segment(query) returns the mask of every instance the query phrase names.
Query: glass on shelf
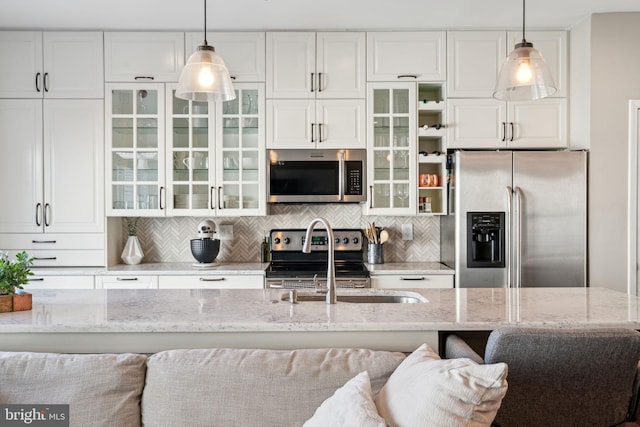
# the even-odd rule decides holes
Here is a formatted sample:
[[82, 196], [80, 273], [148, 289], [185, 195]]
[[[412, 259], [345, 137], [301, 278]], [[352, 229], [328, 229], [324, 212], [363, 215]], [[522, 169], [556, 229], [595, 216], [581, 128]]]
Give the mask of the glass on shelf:
[[230, 185], [225, 185], [223, 189], [223, 208], [228, 209], [238, 209], [240, 206], [240, 195], [239, 191], [240, 189], [238, 185], [232, 184]]
[[112, 152], [112, 181], [133, 181], [133, 152]]
[[134, 209], [133, 196], [134, 192], [133, 189], [133, 185], [114, 184], [112, 186], [113, 200], [112, 209]]
[[390, 208], [390, 185], [387, 183], [374, 184], [374, 200], [373, 205], [377, 208]]
[[374, 153], [374, 179], [379, 180], [386, 180], [390, 179], [390, 169], [391, 165], [390, 160], [391, 159], [390, 152], [386, 150], [376, 150]]
[[408, 183], [395, 183], [393, 187], [394, 187], [394, 206], [404, 208], [409, 206], [409, 198], [410, 192]]
[[242, 207], [248, 209], [254, 209], [258, 208], [258, 201], [259, 187], [257, 183], [255, 184], [242, 184]]
[[374, 109], [373, 114], [389, 114], [389, 89], [374, 89], [373, 94]]
[[234, 151], [225, 151], [223, 154], [223, 168], [226, 172], [226, 170], [238, 170], [240, 167], [239, 153]]
[[244, 90], [242, 96], [242, 110], [243, 114], [258, 114], [259, 110], [258, 109], [258, 90]]
[[130, 90], [112, 90], [112, 114], [133, 114], [133, 92]]
[[143, 184], [137, 186], [137, 209], [158, 209], [158, 185], [147, 185]]
[[189, 196], [190, 194], [189, 185], [182, 185], [174, 185], [173, 188], [174, 195], [173, 196], [173, 205], [174, 209], [189, 209]]
[[191, 209], [207, 209], [209, 204], [209, 185], [194, 185], [193, 188], [192, 200]]
[[136, 128], [137, 146], [139, 148], [157, 148], [158, 146], [159, 133], [157, 119], [153, 118], [142, 118], [137, 120], [137, 130]]
[[154, 182], [158, 181], [158, 153], [148, 152], [138, 152], [136, 155], [137, 177], [137, 181], [149, 181]]
[[154, 115], [158, 114], [158, 90], [151, 90], [141, 89], [136, 91], [136, 114], [152, 114]]
[[234, 100], [228, 101], [223, 102], [223, 113], [224, 115], [233, 114], [233, 115], [238, 114], [239, 108], [238, 104], [239, 102], [239, 97], [237, 89], [236, 92], [236, 97]]
[[409, 166], [409, 154], [408, 150], [395, 150], [393, 151], [394, 165], [394, 169], [407, 169]]

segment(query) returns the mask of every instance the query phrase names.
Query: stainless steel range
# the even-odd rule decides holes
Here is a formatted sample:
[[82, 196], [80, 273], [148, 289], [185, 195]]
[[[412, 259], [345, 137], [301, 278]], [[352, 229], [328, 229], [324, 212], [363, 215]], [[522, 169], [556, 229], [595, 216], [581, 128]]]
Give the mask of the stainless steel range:
[[[326, 289], [326, 284], [328, 241], [326, 230], [316, 230], [312, 232], [311, 253], [306, 254], [302, 252], [306, 229], [275, 229], [270, 231], [270, 247], [271, 261], [266, 270], [266, 288], [300, 289], [308, 288], [317, 290]], [[335, 257], [336, 288], [370, 288], [369, 272], [363, 262], [363, 237], [361, 229], [334, 229], [335, 245], [334, 251]]]

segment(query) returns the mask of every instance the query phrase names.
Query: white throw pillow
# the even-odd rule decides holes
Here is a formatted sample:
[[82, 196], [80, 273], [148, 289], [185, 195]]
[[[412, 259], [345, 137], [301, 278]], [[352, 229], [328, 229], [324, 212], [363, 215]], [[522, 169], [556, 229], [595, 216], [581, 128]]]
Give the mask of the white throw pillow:
[[370, 381], [368, 373], [365, 371], [360, 373], [346, 383], [327, 399], [317, 409], [312, 417], [304, 423], [303, 427], [385, 427], [386, 423], [378, 414], [373, 399]]
[[442, 359], [424, 343], [400, 364], [376, 397], [375, 402], [379, 413], [391, 427], [417, 427], [421, 426], [438, 427], [467, 426], [471, 427], [490, 426], [496, 415], [507, 389], [507, 365], [503, 363], [481, 365], [469, 359]]

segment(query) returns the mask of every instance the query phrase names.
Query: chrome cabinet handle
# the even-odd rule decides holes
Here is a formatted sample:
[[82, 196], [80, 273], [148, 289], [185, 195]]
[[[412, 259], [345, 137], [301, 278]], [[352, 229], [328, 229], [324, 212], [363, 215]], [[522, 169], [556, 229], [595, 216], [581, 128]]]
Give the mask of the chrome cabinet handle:
[[44, 74], [44, 80], [43, 78], [44, 86], [44, 91], [47, 92], [49, 91], [48, 86], [48, 81], [49, 73], [47, 72], [45, 73]]
[[417, 79], [418, 76], [416, 75], [408, 74], [404, 74], [402, 75], [398, 75], [397, 77], [398, 79], [405, 78], [410, 78]]
[[235, 76], [230, 76], [230, 79], [235, 80], [238, 78]]
[[154, 77], [152, 76], [136, 76], [135, 75], [134, 80], [154, 80]]
[[56, 242], [56, 240], [48, 240], [44, 241], [36, 240], [32, 240], [32, 243], [37, 244], [55, 244]]
[[369, 207], [370, 209], [373, 208], [373, 186], [369, 186], [369, 191], [370, 195], [369, 200]]
[[323, 142], [322, 133], [322, 126], [323, 126], [320, 122], [318, 125], [318, 133], [319, 135], [318, 142]]
[[51, 210], [50, 205], [49, 203], [46, 203], [44, 207], [44, 223], [45, 227], [49, 227], [50, 225], [49, 220], [50, 208]]
[[40, 85], [40, 78], [41, 74], [42, 73], [38, 72], [35, 77], [35, 82], [36, 90], [37, 92], [41, 92]]
[[227, 280], [224, 277], [220, 278], [208, 278], [200, 277], [199, 279], [200, 281], [211, 282], [215, 282]]
[[35, 257], [32, 259], [37, 260], [55, 260], [58, 258], [54, 256], [55, 257]]
[[314, 74], [316, 74], [312, 72], [311, 75], [311, 87], [310, 91], [313, 92], [315, 91], [314, 86]]
[[407, 281], [423, 281], [427, 279], [424, 277], [400, 277], [400, 280]]
[[318, 73], [318, 92], [322, 92], [322, 73]]
[[44, 281], [44, 278], [29, 278], [28, 281], [31, 282], [40, 281]]
[[40, 217], [41, 209], [42, 205], [41, 203], [37, 203], [36, 207], [35, 220], [37, 226], [41, 226], [42, 225]]
[[514, 141], [514, 122], [510, 122], [510, 131], [511, 129], [510, 141]]
[[130, 277], [124, 278], [120, 277], [116, 277], [116, 281], [136, 281], [139, 279], [136, 277]]
[[214, 192], [216, 187], [212, 186], [210, 188], [210, 209], [215, 209], [214, 199], [215, 197]]
[[506, 141], [506, 122], [502, 122], [502, 136], [501, 141]]
[[219, 186], [217, 192], [217, 201], [218, 209], [223, 209], [224, 207], [221, 202], [221, 196], [222, 186]]
[[315, 141], [315, 123], [311, 123], [311, 143], [314, 143]]

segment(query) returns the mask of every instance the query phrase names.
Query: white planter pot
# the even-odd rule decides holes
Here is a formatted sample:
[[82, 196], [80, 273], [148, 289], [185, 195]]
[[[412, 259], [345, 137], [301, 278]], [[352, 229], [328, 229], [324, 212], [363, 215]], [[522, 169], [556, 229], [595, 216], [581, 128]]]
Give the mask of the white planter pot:
[[129, 236], [128, 238], [121, 256], [122, 260], [127, 264], [133, 265], [138, 264], [143, 260], [144, 254], [142, 250], [137, 236]]

